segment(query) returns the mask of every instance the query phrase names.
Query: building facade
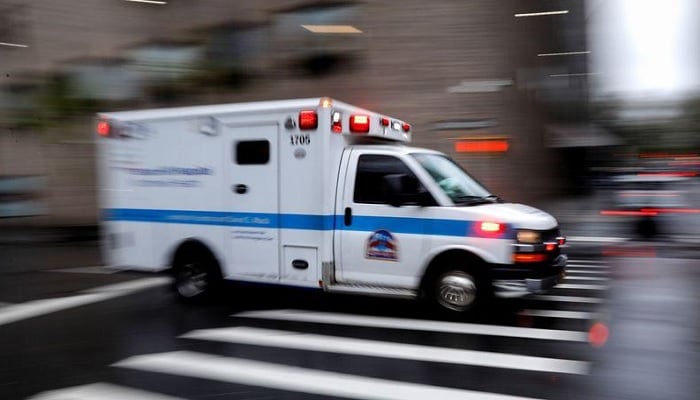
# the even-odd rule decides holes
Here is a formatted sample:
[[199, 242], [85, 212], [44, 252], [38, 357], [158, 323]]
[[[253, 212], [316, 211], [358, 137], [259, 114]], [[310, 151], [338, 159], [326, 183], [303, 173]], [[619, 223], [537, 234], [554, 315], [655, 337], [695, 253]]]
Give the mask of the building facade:
[[[94, 0], [87, 6], [79, 0], [25, 2], [0, 0], [7, 22], [0, 41], [18, 46], [0, 46], [0, 53], [5, 77], [0, 81], [0, 185], [18, 177], [41, 177], [31, 190], [37, 216], [21, 219], [21, 223], [58, 224], [92, 224], [98, 220], [92, 140], [94, 128], [93, 111], [325, 96], [399, 117], [412, 123], [415, 145], [437, 149], [449, 154], [498, 195], [510, 201], [535, 202], [558, 193], [566, 176], [560, 172], [561, 151], [548, 146], [548, 126], [587, 119], [586, 50], [583, 0], [531, 1], [520, 0], [350, 1], [278, 1], [234, 2], [219, 0], [149, 4], [126, 1]], [[5, 203], [29, 198], [16, 193], [5, 195]], [[551, 15], [517, 16], [541, 11], [562, 11]], [[17, 223], [20, 219], [5, 218], [0, 223]]]

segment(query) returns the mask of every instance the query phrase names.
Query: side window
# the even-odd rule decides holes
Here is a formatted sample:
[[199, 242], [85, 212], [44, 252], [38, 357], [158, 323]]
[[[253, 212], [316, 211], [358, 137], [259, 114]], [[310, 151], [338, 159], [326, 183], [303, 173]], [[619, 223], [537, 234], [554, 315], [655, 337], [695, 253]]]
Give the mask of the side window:
[[250, 140], [248, 141], [240, 141], [235, 143], [234, 156], [234, 163], [241, 165], [253, 165], [268, 164], [270, 157], [270, 143], [266, 140]]
[[385, 175], [398, 174], [404, 174], [415, 177], [415, 175], [401, 160], [394, 156], [366, 154], [359, 157], [356, 174], [354, 193], [354, 203], [384, 204], [388, 204], [388, 198], [389, 190], [386, 186], [384, 179]]

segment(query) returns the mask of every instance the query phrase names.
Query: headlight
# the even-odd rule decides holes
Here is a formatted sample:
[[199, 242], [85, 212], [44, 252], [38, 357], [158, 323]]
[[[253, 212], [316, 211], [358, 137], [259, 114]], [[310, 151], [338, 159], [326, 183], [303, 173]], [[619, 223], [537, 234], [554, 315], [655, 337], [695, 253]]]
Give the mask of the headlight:
[[517, 241], [520, 243], [532, 244], [541, 243], [541, 236], [539, 232], [533, 231], [523, 230], [517, 232]]

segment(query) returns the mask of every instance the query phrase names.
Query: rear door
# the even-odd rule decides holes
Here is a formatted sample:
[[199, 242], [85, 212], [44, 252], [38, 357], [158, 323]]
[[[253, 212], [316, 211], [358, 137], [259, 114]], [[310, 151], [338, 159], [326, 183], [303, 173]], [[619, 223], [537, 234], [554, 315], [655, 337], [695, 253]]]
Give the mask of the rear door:
[[227, 197], [230, 211], [227, 215], [227, 225], [231, 227], [228, 232], [231, 245], [230, 266], [227, 270], [228, 275], [264, 280], [279, 279], [279, 197], [278, 174], [278, 128], [277, 124], [228, 128], [226, 132], [228, 147], [228, 171], [225, 178], [224, 191]]

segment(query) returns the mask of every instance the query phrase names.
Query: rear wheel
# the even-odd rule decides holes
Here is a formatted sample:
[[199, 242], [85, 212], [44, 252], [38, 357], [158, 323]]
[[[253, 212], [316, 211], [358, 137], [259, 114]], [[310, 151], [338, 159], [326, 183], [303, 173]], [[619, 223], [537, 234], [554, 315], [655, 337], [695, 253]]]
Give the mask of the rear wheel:
[[180, 299], [187, 301], [199, 301], [212, 298], [217, 293], [220, 288], [221, 282], [221, 275], [218, 264], [212, 255], [200, 249], [193, 248], [181, 250], [176, 258], [173, 266], [174, 278], [174, 287]]

